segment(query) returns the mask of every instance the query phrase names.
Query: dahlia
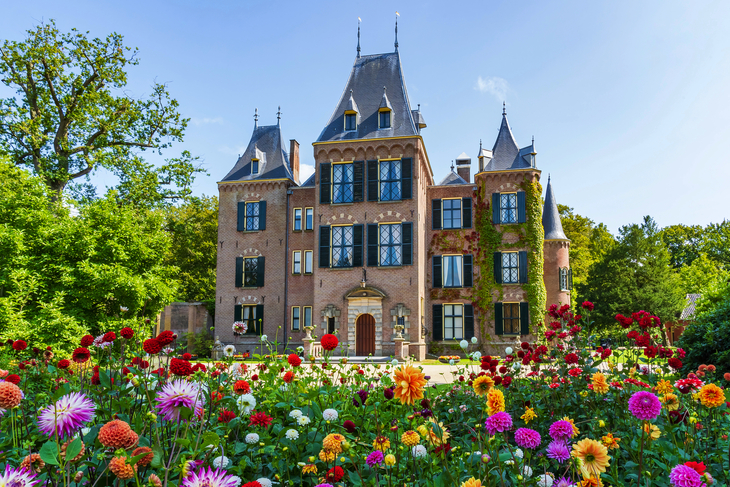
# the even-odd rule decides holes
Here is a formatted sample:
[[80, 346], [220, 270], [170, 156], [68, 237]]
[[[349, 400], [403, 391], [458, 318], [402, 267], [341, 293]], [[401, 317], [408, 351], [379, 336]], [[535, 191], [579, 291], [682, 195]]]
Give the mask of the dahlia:
[[173, 375], [184, 377], [188, 376], [192, 374], [192, 367], [191, 363], [187, 360], [183, 360], [175, 358], [172, 358], [170, 362], [170, 371]]
[[621, 439], [617, 437], [614, 437], [612, 433], [608, 433], [608, 434], [602, 437], [601, 440], [602, 444], [608, 448], [609, 449], [619, 449], [619, 444], [617, 443], [621, 441]]
[[115, 339], [116, 341], [116, 333], [112, 331], [109, 331], [103, 335], [103, 338], [104, 342], [113, 342]]
[[646, 434], [649, 441], [652, 441], [657, 439], [661, 436], [661, 432], [659, 428], [655, 425], [645, 422], [643, 426], [644, 433]]
[[490, 436], [494, 436], [498, 432], [503, 432], [509, 430], [512, 426], [512, 419], [510, 415], [504, 411], [500, 411], [488, 417], [485, 423], [485, 427], [487, 432]]
[[295, 378], [295, 374], [291, 371], [288, 371], [283, 375], [282, 380], [287, 384], [291, 383], [294, 379]]
[[39, 473], [43, 470], [45, 466], [45, 462], [41, 459], [39, 454], [33, 453], [23, 459], [20, 464], [20, 469], [30, 472]]
[[357, 407], [361, 405], [365, 404], [369, 394], [366, 390], [361, 390], [356, 392], [356, 396], [354, 397], [353, 398], [353, 405]]
[[298, 367], [302, 364], [302, 360], [298, 355], [294, 354], [290, 354], [287, 359], [288, 363], [294, 367]]
[[252, 395], [247, 393], [240, 396], [237, 400], [237, 404], [242, 415], [246, 415], [250, 414], [256, 406], [257, 403], [255, 397]]
[[285, 434], [286, 438], [292, 441], [294, 441], [298, 439], [299, 438], [299, 434], [297, 430], [293, 429], [288, 429]]
[[552, 487], [554, 482], [553, 476], [552, 472], [547, 474], [542, 474], [538, 476], [538, 480], [537, 485], [539, 487]]
[[[438, 446], [444, 443], [446, 443], [450, 435], [444, 427], [442, 422], [436, 423], [435, 418], [429, 418], [430, 421], [418, 428], [420, 432], [424, 427], [426, 435], [423, 435], [430, 444]], [[440, 434], [438, 434], [440, 430]]]
[[258, 434], [254, 433], [250, 433], [245, 436], [245, 442], [248, 444], [254, 444], [258, 443], [260, 438]]
[[158, 340], [154, 338], [150, 338], [143, 342], [143, 348], [145, 352], [151, 355], [155, 355], [159, 353], [162, 349], [162, 345]]
[[695, 469], [685, 465], [677, 465], [670, 471], [670, 480], [673, 486], [678, 487], [705, 487], [702, 477]]
[[401, 443], [408, 447], [412, 447], [420, 443], [420, 436], [415, 430], [409, 430], [404, 432], [401, 436]]
[[584, 478], [588, 478], [592, 476], [599, 477], [601, 473], [605, 472], [611, 458], [607, 453], [607, 448], [602, 444], [594, 440], [586, 438], [573, 444], [572, 456], [580, 461], [579, 463], [581, 472]]
[[183, 480], [179, 487], [236, 487], [237, 484], [234, 476], [228, 474], [223, 470], [201, 467], [197, 472], [193, 472]]
[[373, 447], [375, 450], [379, 450], [383, 452], [384, 452], [389, 449], [391, 445], [389, 440], [387, 437], [381, 436], [377, 436], [373, 442]]
[[668, 411], [675, 411], [679, 409], [679, 399], [677, 395], [671, 393], [667, 393], [660, 397], [660, 400], [664, 406]]
[[661, 408], [661, 403], [655, 394], [645, 391], [639, 391], [632, 395], [628, 402], [629, 409], [636, 418], [642, 420], [653, 420], [660, 414]]
[[265, 428], [272, 424], [273, 418], [265, 413], [263, 412], [256, 412], [250, 416], [250, 421], [249, 426], [262, 426]]
[[536, 431], [528, 428], [518, 428], [515, 433], [515, 441], [519, 447], [534, 449], [540, 446], [541, 438], [540, 434]]
[[123, 480], [128, 479], [135, 477], [135, 473], [137, 470], [137, 466], [136, 464], [133, 466], [126, 463], [127, 457], [121, 456], [123, 457], [115, 457], [110, 460], [108, 467], [111, 472], [115, 474], [116, 477]]
[[713, 408], [721, 406], [725, 401], [725, 396], [724, 392], [721, 388], [714, 384], [708, 384], [703, 386], [700, 390], [699, 394], [699, 398], [702, 404], [707, 407]]
[[123, 338], [128, 339], [132, 339], [134, 336], [134, 331], [129, 327], [125, 327], [120, 330], [120, 334]]
[[138, 460], [137, 465], [141, 467], [147, 466], [152, 462], [154, 458], [154, 454], [151, 448], [147, 447], [137, 447], [132, 453], [132, 457], [135, 457], [139, 455], [146, 454], [145, 456]]
[[565, 441], [569, 439], [573, 436], [573, 425], [568, 421], [564, 420], [560, 420], [551, 424], [549, 431], [549, 435], [555, 440], [560, 440]]
[[316, 465], [312, 464], [306, 464], [302, 466], [302, 474], [305, 475], [309, 474], [316, 475], [318, 471]]
[[23, 398], [23, 394], [20, 388], [12, 382], [5, 381], [0, 383], [0, 408], [8, 410], [8, 409], [12, 409], [18, 406]]
[[98, 438], [101, 444], [108, 448], [123, 448], [128, 444], [132, 431], [128, 423], [120, 420], [112, 420], [101, 427], [98, 434]]
[[594, 392], [601, 394], [606, 394], [609, 390], [609, 386], [606, 381], [606, 377], [600, 372], [596, 372], [592, 377], [592, 383]]
[[88, 361], [90, 357], [90, 353], [88, 349], [83, 347], [78, 347], [80, 348], [75, 349], [72, 355], [72, 360], [77, 363], [84, 363]]
[[520, 418], [524, 420], [526, 424], [529, 424], [529, 422], [537, 417], [536, 413], [534, 412], [533, 408], [529, 407], [525, 407], [525, 412]]
[[338, 345], [338, 340], [336, 336], [332, 334], [325, 334], [321, 339], [321, 345], [323, 349], [327, 351], [331, 351], [335, 349]]
[[204, 402], [204, 395], [196, 383], [177, 379], [164, 385], [155, 399], [158, 403], [156, 407], [162, 413], [165, 420], [172, 421], [179, 421], [182, 408], [187, 408], [191, 410], [196, 414], [202, 413]]
[[58, 362], [57, 367], [60, 369], [67, 369], [70, 365], [70, 361], [66, 359], [63, 359]]
[[148, 480], [148, 484], [149, 484], [155, 487], [162, 487], [162, 483], [158, 476], [154, 473], [149, 475]]
[[673, 392], [673, 388], [672, 383], [668, 381], [669, 380], [661, 379], [658, 384], [657, 383], [656, 389], [659, 394], [667, 394]]
[[234, 384], [233, 389], [235, 393], [240, 395], [243, 394], [247, 394], [251, 392], [251, 390], [250, 386], [248, 382], [244, 380], [237, 380]]
[[224, 423], [228, 423], [234, 419], [236, 418], [236, 416], [234, 412], [225, 409], [221, 409], [219, 414], [218, 421]]
[[31, 487], [39, 483], [35, 479], [36, 475], [29, 470], [22, 468], [14, 468], [9, 465], [6, 465], [5, 470], [0, 477], [0, 485], [12, 487]]
[[354, 433], [357, 429], [357, 427], [354, 422], [350, 420], [346, 420], [343, 424], [343, 428], [349, 433]]
[[495, 384], [493, 379], [487, 375], [477, 377], [473, 382], [472, 385], [475, 393], [479, 396], [489, 393], [488, 392]]
[[321, 461], [327, 463], [333, 463], [336, 458], [337, 453], [324, 449], [320, 450], [320, 451], [318, 456]]
[[260, 478], [256, 480], [261, 486], [262, 487], [272, 487], [273, 484], [271, 480], [267, 478]]
[[553, 440], [548, 446], [546, 450], [547, 457], [553, 459], [557, 460], [561, 464], [565, 461], [569, 459], [571, 455], [569, 448], [565, 441], [559, 440]]
[[338, 482], [342, 480], [344, 476], [344, 471], [339, 465], [334, 467], [330, 468], [326, 474], [325, 478], [329, 481]]
[[403, 365], [394, 371], [393, 379], [396, 385], [394, 391], [395, 397], [401, 401], [401, 404], [407, 404], [412, 405], [415, 401], [423, 398], [423, 389], [426, 384], [425, 375], [421, 370], [409, 365]]
[[422, 445], [417, 445], [413, 447], [412, 446], [411, 452], [413, 457], [415, 458], [419, 458], [426, 457], [428, 454], [426, 448]]
[[17, 351], [22, 351], [26, 349], [27, 347], [27, 343], [23, 340], [18, 340], [13, 343], [12, 348]]
[[487, 394], [487, 409], [490, 416], [494, 415], [505, 410], [505, 401], [503, 393], [499, 389], [493, 388]]
[[20, 383], [21, 379], [19, 375], [15, 374], [9, 374], [4, 380], [13, 384], [17, 385]]
[[333, 453], [338, 454], [342, 452], [341, 444], [345, 441], [345, 436], [338, 434], [328, 434], [323, 440], [323, 448]]
[[334, 421], [338, 419], [338, 412], [334, 409], [328, 408], [323, 411], [322, 415], [324, 420], [329, 421]]
[[554, 483], [553, 487], [573, 487], [575, 484], [569, 479], [565, 477], [563, 477], [559, 479]]
[[471, 477], [462, 483], [460, 487], [482, 487], [481, 480], [480, 480], [473, 477]]
[[50, 436], [57, 434], [61, 439], [72, 436], [72, 434], [86, 423], [92, 421], [95, 416], [95, 404], [82, 393], [75, 392], [63, 396], [53, 405], [47, 407], [41, 411], [38, 417], [38, 425], [40, 430]]
[[375, 450], [366, 457], [366, 463], [369, 467], [373, 467], [378, 466], [384, 462], [384, 456], [382, 452], [378, 450]]
[[86, 335], [81, 338], [80, 342], [80, 346], [83, 347], [88, 347], [94, 344], [94, 337], [91, 335]]
[[168, 330], [163, 330], [156, 338], [156, 339], [160, 344], [163, 347], [173, 342], [176, 337], [174, 333], [172, 331]]

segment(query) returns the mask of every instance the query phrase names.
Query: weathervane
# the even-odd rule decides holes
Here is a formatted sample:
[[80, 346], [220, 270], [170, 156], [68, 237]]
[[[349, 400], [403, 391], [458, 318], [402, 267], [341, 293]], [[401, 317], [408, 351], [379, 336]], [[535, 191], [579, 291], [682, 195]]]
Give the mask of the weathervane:
[[360, 50], [361, 52], [360, 43], [360, 27], [361, 19], [362, 18], [358, 17], [358, 32], [357, 36], [358, 40], [357, 47], [357, 58], [360, 58]]
[[395, 42], [394, 44], [396, 53], [398, 51], [398, 47], [397, 32], [398, 32], [397, 27], [397, 20], [400, 15], [397, 10], [396, 12], [395, 27]]
[[255, 128], [257, 128], [258, 120], [258, 112], [256, 107], [255, 109], [254, 119], [255, 123]]

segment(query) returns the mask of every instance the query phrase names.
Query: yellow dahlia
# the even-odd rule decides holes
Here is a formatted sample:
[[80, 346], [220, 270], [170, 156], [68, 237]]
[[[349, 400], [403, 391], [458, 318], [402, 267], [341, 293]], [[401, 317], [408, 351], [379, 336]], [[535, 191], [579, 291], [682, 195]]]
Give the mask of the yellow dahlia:
[[384, 452], [389, 449], [391, 445], [389, 440], [387, 437], [381, 436], [377, 436], [373, 442], [373, 449], [375, 450], [379, 450], [382, 452]]
[[401, 443], [406, 446], [412, 447], [420, 443], [420, 438], [419, 433], [413, 430], [409, 430], [404, 432], [401, 436]]
[[429, 418], [429, 422], [424, 425], [427, 429], [427, 433], [425, 436], [426, 440], [431, 444], [436, 446], [440, 446], [441, 444], [446, 443], [450, 435], [444, 427], [442, 422], [437, 423], [433, 418]]
[[649, 440], [652, 441], [658, 439], [661, 435], [661, 431], [657, 426], [652, 424], [646, 421], [643, 426], [644, 432], [648, 437]]
[[656, 387], [656, 391], [660, 394], [666, 395], [667, 394], [672, 392], [674, 388], [671, 382], [665, 379], [661, 379], [657, 385]]
[[578, 428], [575, 426], [574, 421], [574, 420], [566, 416], [561, 419], [570, 422], [573, 428], [573, 433], [571, 437], [572, 438], [576, 437], [580, 432]]
[[485, 375], [476, 378], [472, 384], [474, 391], [478, 396], [482, 396], [488, 392], [494, 386], [495, 382], [491, 377]]
[[461, 484], [461, 487], [481, 487], [482, 485], [480, 480], [473, 477], [472, 477]]
[[601, 441], [605, 447], [606, 446], [609, 449], [619, 449], [619, 444], [618, 444], [621, 440], [620, 438], [616, 437], [614, 437], [612, 433], [608, 433], [608, 434], [602, 437]]
[[505, 410], [505, 401], [503, 393], [499, 389], [493, 388], [487, 393], [487, 407], [489, 416], [496, 414], [497, 412], [501, 412]]
[[721, 406], [725, 401], [725, 395], [723, 390], [719, 387], [714, 384], [708, 384], [703, 386], [700, 390], [699, 394], [699, 398], [702, 404], [707, 407], [713, 408]]
[[384, 457], [385, 464], [388, 466], [394, 466], [396, 462], [396, 458], [393, 454], [389, 454]]
[[525, 412], [520, 418], [524, 420], [526, 424], [529, 424], [529, 422], [537, 417], [536, 413], [534, 411], [531, 407], [525, 407]]
[[395, 370], [393, 379], [396, 386], [394, 390], [395, 398], [399, 399], [402, 404], [407, 404], [412, 405], [415, 401], [423, 398], [423, 389], [427, 382], [425, 379], [425, 374], [419, 369], [409, 365], [403, 365]]
[[593, 477], [600, 478], [600, 474], [605, 472], [610, 463], [607, 447], [595, 440], [585, 438], [573, 444], [572, 456], [578, 460], [581, 472], [585, 479]]
[[316, 465], [312, 464], [307, 464], [302, 467], [302, 474], [311, 474], [316, 475], [317, 473], [317, 469]]
[[342, 449], [341, 445], [345, 438], [342, 434], [328, 434], [323, 440], [323, 448], [328, 451], [337, 454], [341, 453]]
[[592, 383], [594, 392], [601, 394], [606, 394], [609, 390], [609, 386], [604, 375], [600, 372], [596, 372], [592, 377]]
[[320, 460], [326, 463], [331, 463], [335, 461], [336, 457], [336, 453], [328, 450], [321, 450], [318, 456]]
[[672, 393], [667, 393], [660, 397], [660, 401], [668, 411], [674, 411], [679, 409], [679, 400], [678, 396]]

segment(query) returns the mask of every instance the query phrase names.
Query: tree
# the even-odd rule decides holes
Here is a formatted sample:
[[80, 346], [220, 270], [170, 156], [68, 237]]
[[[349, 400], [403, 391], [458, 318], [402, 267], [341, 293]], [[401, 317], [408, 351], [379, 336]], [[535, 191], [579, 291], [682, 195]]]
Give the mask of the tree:
[[29, 31], [24, 42], [5, 41], [0, 49], [0, 74], [5, 85], [16, 91], [17, 96], [0, 100], [0, 149], [8, 153], [15, 164], [32, 169], [50, 189], [52, 198], [59, 198], [69, 182], [87, 176], [101, 167], [130, 176], [129, 161], [137, 161], [137, 151], [168, 148], [172, 141], [181, 141], [188, 121], [178, 114], [178, 102], [170, 97], [164, 84], [154, 83], [149, 98], [134, 100], [123, 91], [127, 83], [126, 67], [138, 64], [137, 51], [124, 46], [122, 35], [112, 33], [104, 39], [88, 39], [86, 35], [74, 29], [69, 33], [60, 33], [53, 21]]
[[677, 276], [672, 267], [669, 251], [664, 243], [654, 220], [647, 216], [641, 224], [634, 224], [621, 227], [617, 243], [598, 260], [592, 264], [586, 282], [578, 287], [579, 298], [594, 302], [595, 310], [591, 317], [597, 319], [593, 330], [602, 331], [615, 326], [615, 315], [619, 313], [626, 315], [634, 311], [645, 310], [659, 317], [664, 321], [673, 320], [684, 305], [684, 295], [679, 285]]
[[698, 257], [693, 260], [691, 264], [682, 266], [678, 271], [679, 281], [683, 294], [703, 294], [720, 283], [727, 282], [730, 277], [730, 273], [720, 264], [712, 260], [704, 253], [700, 253]]
[[688, 226], [679, 224], [666, 227], [662, 229], [661, 234], [662, 238], [670, 252], [671, 262], [676, 269], [686, 265], [690, 265], [693, 261], [699, 257], [702, 251], [702, 243], [704, 230], [700, 225]]

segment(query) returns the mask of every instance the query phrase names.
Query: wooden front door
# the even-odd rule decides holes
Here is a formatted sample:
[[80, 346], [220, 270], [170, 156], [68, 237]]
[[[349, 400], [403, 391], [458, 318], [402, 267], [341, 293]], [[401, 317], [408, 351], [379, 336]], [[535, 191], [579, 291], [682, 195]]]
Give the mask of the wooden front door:
[[369, 314], [363, 314], [358, 317], [356, 324], [356, 356], [366, 356], [375, 353], [375, 321], [373, 316]]

